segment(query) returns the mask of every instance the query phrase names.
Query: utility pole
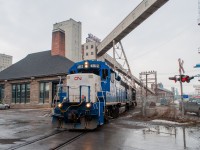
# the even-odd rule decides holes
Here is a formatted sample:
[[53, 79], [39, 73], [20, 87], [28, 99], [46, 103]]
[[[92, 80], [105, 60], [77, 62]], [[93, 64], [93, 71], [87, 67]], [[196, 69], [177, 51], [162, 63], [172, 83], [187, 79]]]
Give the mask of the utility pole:
[[184, 105], [183, 96], [183, 92], [182, 79], [181, 80], [182, 76], [182, 72], [185, 73], [183, 66], [184, 61], [179, 58], [178, 60], [179, 64], [179, 68], [180, 82], [180, 86], [181, 94], [182, 108], [182, 116], [184, 116]]
[[143, 85], [142, 79], [142, 75], [140, 72], [139, 76], [140, 74], [140, 83], [141, 87], [140, 85], [141, 89], [140, 98], [142, 103], [141, 112], [142, 112], [142, 116], [145, 116], [145, 109], [144, 104], [143, 91], [144, 86]]
[[[155, 93], [157, 97], [157, 72], [155, 71], [145, 71], [147, 72], [142, 72], [138, 75], [140, 75], [141, 88], [141, 92], [142, 106], [142, 112], [143, 116], [146, 116], [146, 106], [148, 95], [148, 90], [147, 92], [148, 86], [149, 82], [150, 83], [154, 85], [155, 85]], [[145, 87], [145, 99], [144, 101], [143, 95], [143, 91], [142, 93], [143, 87]], [[154, 75], [154, 77], [148, 78], [148, 76], [151, 76], [149, 75]], [[144, 85], [143, 81], [144, 83], [145, 81], [145, 86]], [[157, 98], [156, 99], [157, 101]]]

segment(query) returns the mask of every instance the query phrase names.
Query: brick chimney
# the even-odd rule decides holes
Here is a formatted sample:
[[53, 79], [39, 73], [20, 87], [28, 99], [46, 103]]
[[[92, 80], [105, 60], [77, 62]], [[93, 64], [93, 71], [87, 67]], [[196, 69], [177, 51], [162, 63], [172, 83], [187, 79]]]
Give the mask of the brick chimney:
[[53, 56], [57, 55], [65, 57], [65, 31], [64, 31], [60, 29], [54, 29], [52, 33], [52, 46], [51, 55]]

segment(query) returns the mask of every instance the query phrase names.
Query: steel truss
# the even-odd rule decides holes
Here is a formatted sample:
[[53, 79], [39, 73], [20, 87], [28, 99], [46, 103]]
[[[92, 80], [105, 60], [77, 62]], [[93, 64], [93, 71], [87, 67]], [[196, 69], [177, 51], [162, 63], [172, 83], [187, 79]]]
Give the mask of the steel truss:
[[[130, 86], [135, 89], [136, 88], [135, 84], [135, 80], [131, 77], [133, 77], [128, 60], [127, 58], [122, 44], [120, 40], [118, 43], [115, 43], [115, 40], [113, 40], [113, 56], [114, 60], [115, 60], [113, 65], [115, 66], [113, 68], [116, 73], [117, 71], [119, 75], [120, 74], [123, 78], [123, 79], [129, 83], [129, 87]], [[122, 68], [123, 68], [126, 73], [127, 74], [123, 74], [118, 71], [118, 69], [122, 69], [118, 66], [120, 64]], [[116, 62], [120, 63], [117, 65]]]

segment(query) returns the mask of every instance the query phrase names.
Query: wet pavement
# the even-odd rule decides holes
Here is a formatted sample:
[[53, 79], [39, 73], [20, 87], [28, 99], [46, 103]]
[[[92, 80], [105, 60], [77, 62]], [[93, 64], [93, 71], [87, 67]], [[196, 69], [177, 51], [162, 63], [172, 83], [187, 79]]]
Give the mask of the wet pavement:
[[[94, 132], [88, 133], [88, 134], [63, 148], [63, 150], [67, 149], [74, 150], [84, 149], [87, 150], [104, 150], [102, 149], [111, 150], [185, 150], [183, 149], [192, 150], [200, 150], [200, 127], [176, 127], [172, 124], [158, 125], [157, 123], [151, 122], [146, 123], [142, 122], [131, 121], [121, 118], [116, 120], [112, 121], [108, 124]], [[184, 142], [184, 138], [183, 134], [185, 131], [185, 145]]]
[[80, 131], [78, 132], [61, 130], [59, 132], [51, 127], [51, 123], [50, 110], [46, 109], [38, 110], [24, 109], [11, 109], [9, 110], [0, 110], [0, 149], [22, 149], [20, 150], [33, 149], [41, 150], [50, 149], [54, 149], [54, 147], [68, 141], [62, 148], [58, 148], [64, 150], [68, 149], [73, 150], [104, 150], [102, 149], [111, 150], [185, 150], [183, 149], [192, 150], [200, 150], [200, 125], [192, 126], [186, 126], [182, 124], [175, 124], [172, 122], [168, 122], [159, 120], [149, 121], [139, 121], [133, 120], [132, 115], [135, 111], [131, 111], [117, 119], [112, 120], [107, 124], [93, 131], [88, 132], [85, 134], [69, 142], [70, 138], [75, 137], [81, 133]]

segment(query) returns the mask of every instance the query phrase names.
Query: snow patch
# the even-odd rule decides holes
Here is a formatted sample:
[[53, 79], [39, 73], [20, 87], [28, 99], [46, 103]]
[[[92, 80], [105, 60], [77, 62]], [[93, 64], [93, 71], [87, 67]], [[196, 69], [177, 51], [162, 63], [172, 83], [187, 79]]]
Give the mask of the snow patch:
[[154, 119], [156, 120], [152, 120], [152, 122], [155, 122], [169, 124], [180, 125], [184, 125], [189, 123], [181, 123], [170, 121], [164, 120]]

